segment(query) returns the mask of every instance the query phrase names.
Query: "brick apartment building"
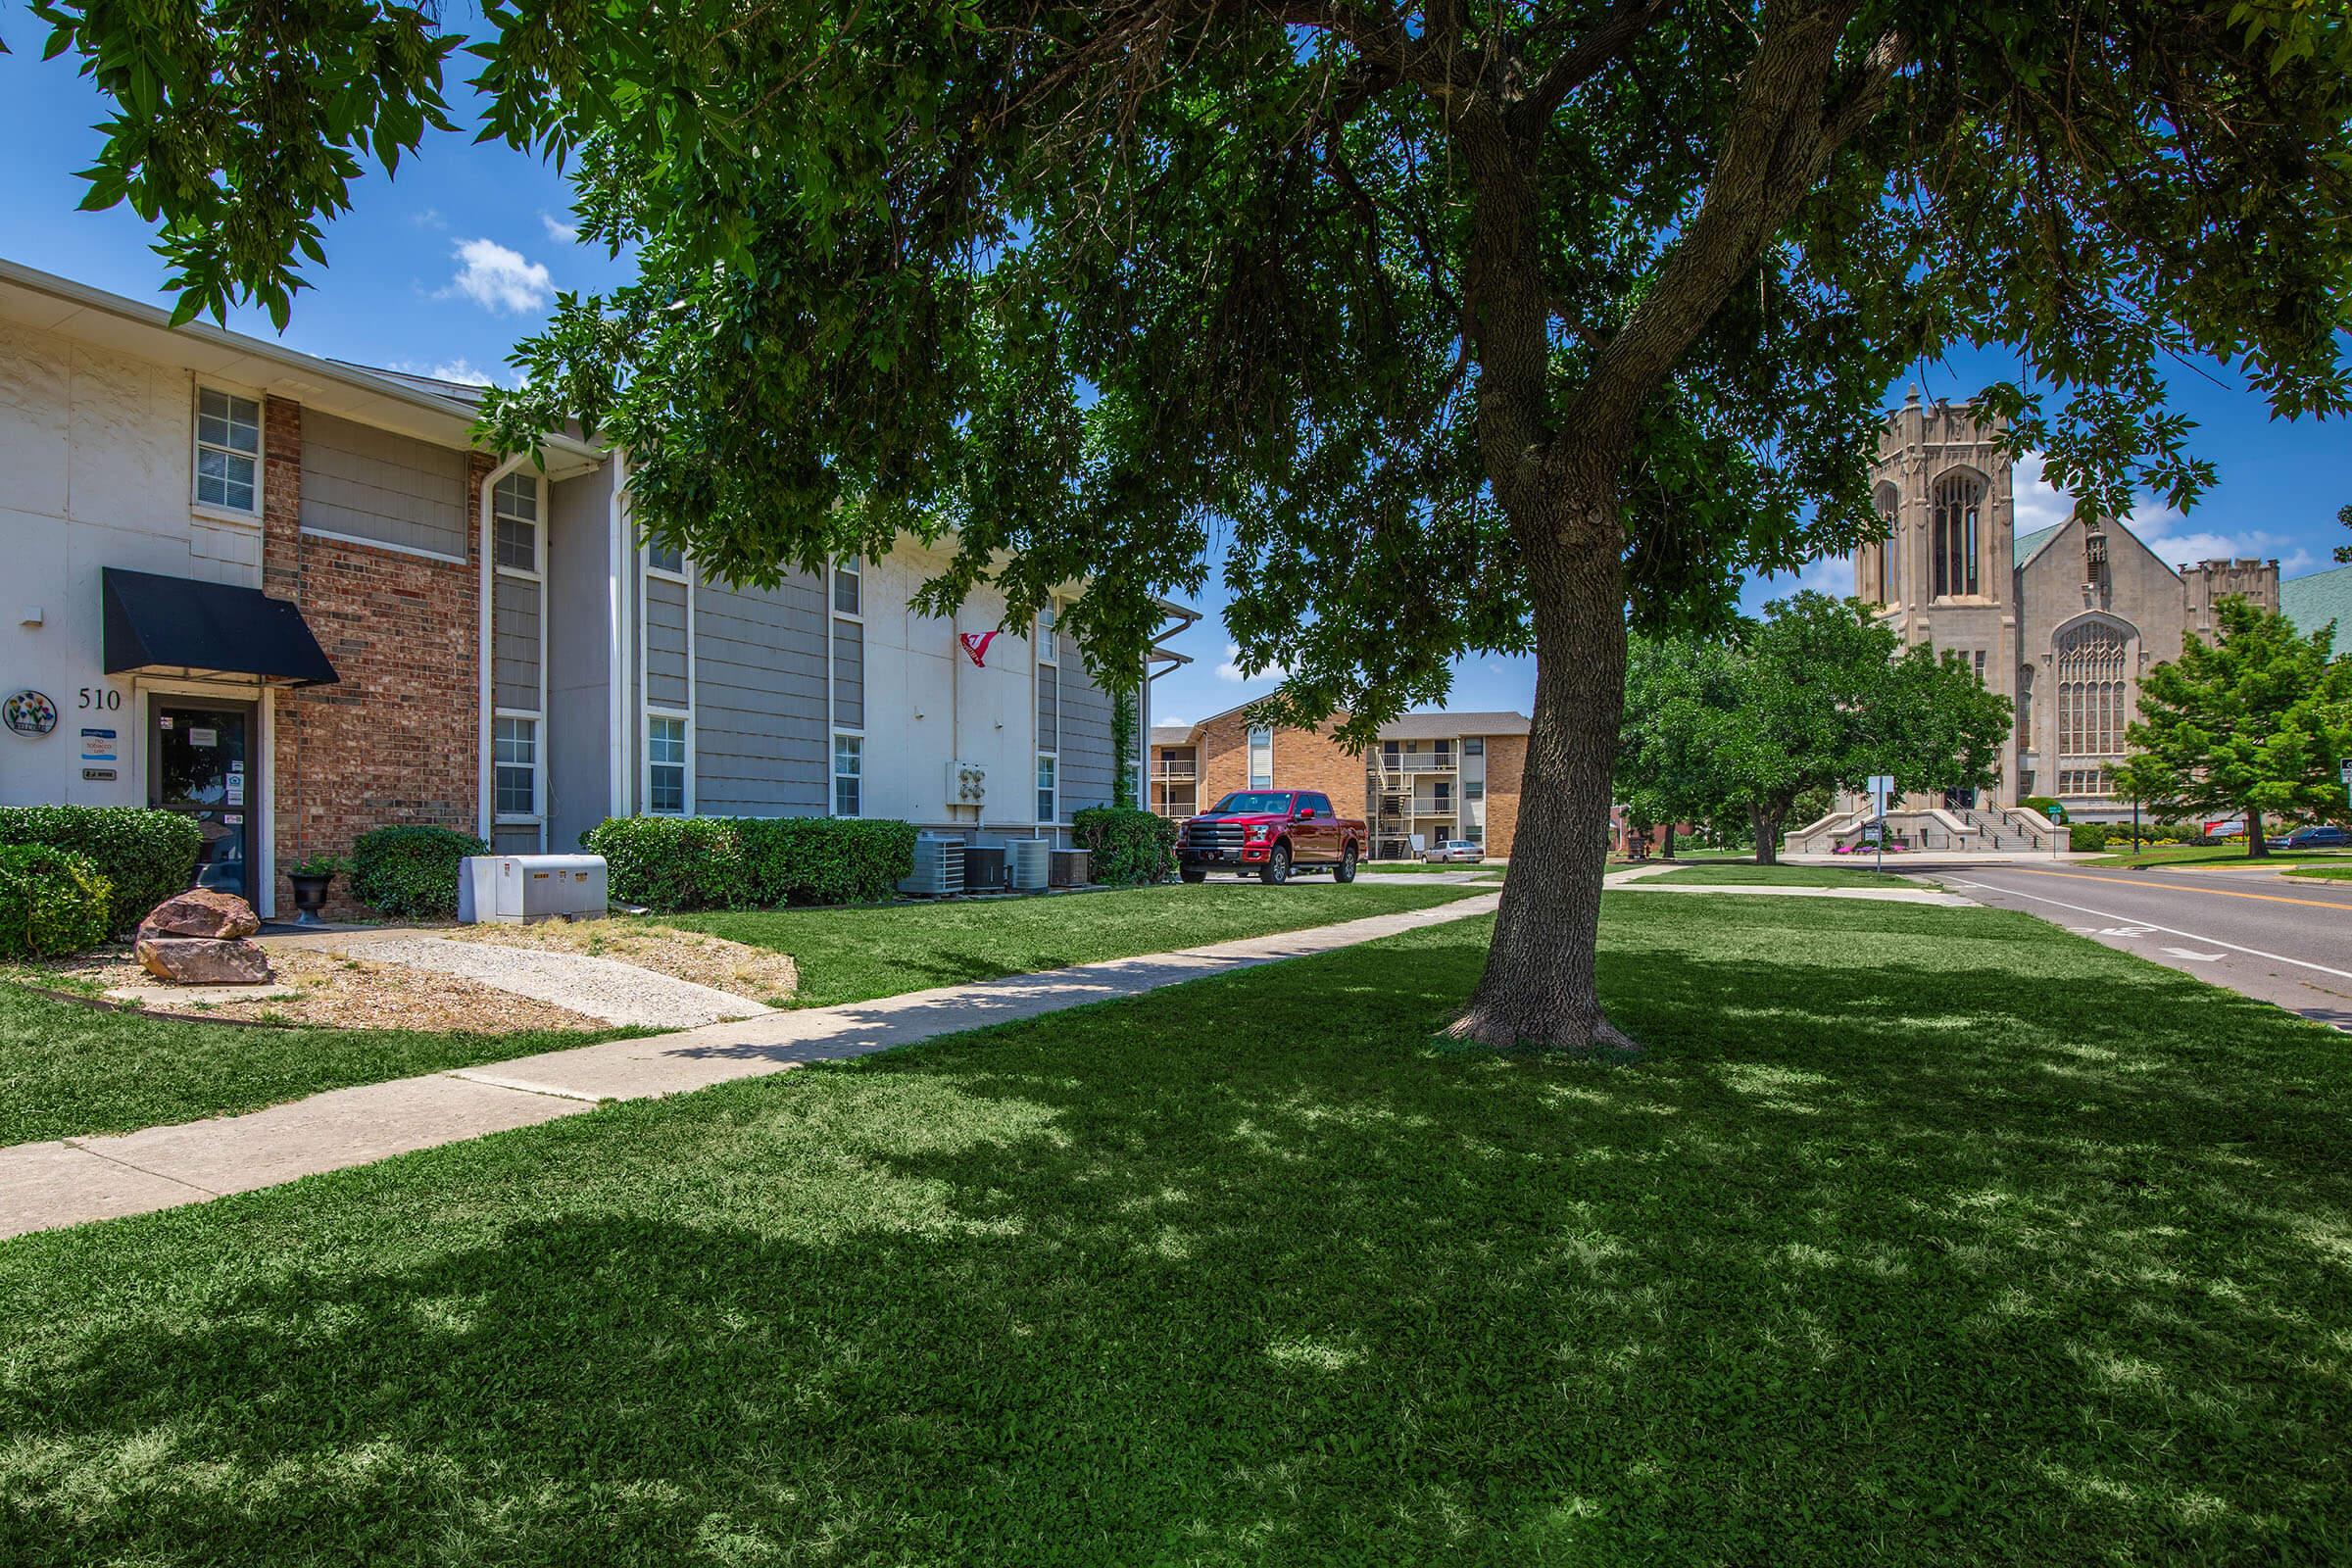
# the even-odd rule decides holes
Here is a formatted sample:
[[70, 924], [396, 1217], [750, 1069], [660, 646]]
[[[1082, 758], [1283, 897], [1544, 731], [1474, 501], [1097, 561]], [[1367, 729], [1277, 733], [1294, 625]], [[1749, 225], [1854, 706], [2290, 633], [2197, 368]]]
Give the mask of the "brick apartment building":
[[498, 460], [474, 444], [478, 389], [324, 360], [200, 323], [172, 328], [166, 312], [0, 261], [0, 526], [14, 588], [0, 622], [0, 696], [14, 721], [0, 740], [0, 803], [157, 806], [194, 815], [207, 838], [200, 879], [274, 912], [285, 867], [389, 822], [447, 824], [513, 852], [569, 848], [599, 819], [634, 813], [888, 815], [952, 833], [1065, 838], [1074, 811], [1110, 801], [1117, 774], [1109, 695], [1048, 615], [968, 655], [959, 633], [997, 628], [1004, 606], [984, 589], [953, 619], [917, 614], [909, 597], [944, 563], [909, 536], [888, 555], [752, 589], [707, 580], [685, 557], [649, 548], [628, 519], [625, 455], [558, 434], [532, 459]]
[[1178, 818], [1195, 814], [1227, 793], [1248, 788], [1300, 789], [1326, 793], [1342, 810], [1360, 814], [1372, 828], [1373, 858], [1406, 858], [1428, 844], [1463, 837], [1483, 845], [1491, 857], [1507, 858], [1515, 829], [1530, 720], [1518, 712], [1419, 712], [1405, 714], [1380, 730], [1377, 745], [1362, 751], [1339, 743], [1330, 724], [1313, 730], [1250, 724], [1244, 706], [1188, 725], [1152, 728], [1148, 805], [1154, 812]]

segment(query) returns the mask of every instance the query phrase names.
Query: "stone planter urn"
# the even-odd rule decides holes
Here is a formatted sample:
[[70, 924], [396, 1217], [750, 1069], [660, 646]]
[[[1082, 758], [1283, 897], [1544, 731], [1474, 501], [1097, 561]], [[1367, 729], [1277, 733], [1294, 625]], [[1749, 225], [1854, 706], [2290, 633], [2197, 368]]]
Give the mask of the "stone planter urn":
[[318, 926], [324, 924], [320, 914], [333, 880], [333, 873], [320, 874], [289, 873], [288, 880], [292, 888], [297, 914], [294, 924], [302, 926]]

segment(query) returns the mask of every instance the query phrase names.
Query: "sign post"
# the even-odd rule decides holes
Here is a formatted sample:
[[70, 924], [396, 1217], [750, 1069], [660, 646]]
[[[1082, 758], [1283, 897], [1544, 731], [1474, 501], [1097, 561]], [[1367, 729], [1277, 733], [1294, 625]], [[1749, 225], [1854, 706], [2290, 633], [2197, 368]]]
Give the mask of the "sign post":
[[1883, 871], [1886, 831], [1886, 818], [1894, 785], [1892, 775], [1870, 775], [1867, 788], [1873, 804], [1876, 829], [1874, 837], [1874, 869]]

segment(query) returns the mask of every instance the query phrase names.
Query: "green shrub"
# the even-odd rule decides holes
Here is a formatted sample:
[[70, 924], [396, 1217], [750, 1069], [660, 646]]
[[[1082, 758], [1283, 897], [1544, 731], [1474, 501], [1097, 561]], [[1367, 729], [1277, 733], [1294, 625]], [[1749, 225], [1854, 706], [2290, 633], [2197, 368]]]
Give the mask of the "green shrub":
[[761, 907], [870, 903], [893, 898], [902, 879], [911, 874], [916, 830], [912, 823], [892, 819], [803, 818], [737, 818], [733, 824], [741, 838], [753, 904]]
[[383, 914], [404, 918], [452, 917], [457, 912], [460, 863], [465, 858], [488, 853], [486, 845], [474, 836], [449, 828], [425, 825], [397, 825], [375, 828], [360, 836], [352, 849], [350, 880], [352, 896]]
[[[2094, 852], [2106, 850], [2114, 831], [2106, 824], [2082, 823], [2073, 823], [2071, 827], [2071, 849], [2077, 852]], [[2129, 842], [2127, 829], [2125, 839]]]
[[2017, 803], [2023, 808], [2038, 812], [2046, 816], [2059, 804], [2056, 798], [2036, 795], [2025, 797]]
[[191, 816], [162, 810], [124, 807], [41, 806], [0, 808], [0, 844], [44, 846], [84, 856], [111, 887], [107, 919], [110, 932], [129, 933], [152, 907], [191, 886], [203, 845], [202, 830]]
[[1072, 818], [1073, 837], [1078, 846], [1090, 852], [1090, 873], [1097, 882], [1122, 886], [1159, 882], [1176, 873], [1176, 823], [1171, 819], [1136, 808], [1106, 807], [1079, 810]]
[[607, 859], [610, 895], [615, 902], [666, 911], [750, 906], [753, 902], [742, 834], [735, 819], [643, 815], [607, 819], [581, 835], [582, 848]]
[[607, 858], [612, 896], [615, 901], [666, 911], [876, 902], [892, 896], [900, 880], [910, 873], [916, 829], [905, 821], [810, 817], [744, 818], [640, 816], [608, 819], [581, 836], [582, 847]]
[[75, 852], [35, 844], [0, 845], [0, 957], [52, 956], [77, 952], [102, 943], [110, 933], [112, 885], [90, 857]]

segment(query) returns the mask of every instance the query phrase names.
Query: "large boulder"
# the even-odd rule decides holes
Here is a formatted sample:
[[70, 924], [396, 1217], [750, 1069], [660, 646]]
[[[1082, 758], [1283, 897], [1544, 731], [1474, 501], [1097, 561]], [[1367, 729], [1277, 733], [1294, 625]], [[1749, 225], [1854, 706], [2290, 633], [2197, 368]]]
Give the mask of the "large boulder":
[[198, 888], [176, 895], [156, 906], [140, 921], [139, 936], [194, 938], [221, 941], [250, 937], [260, 929], [261, 921], [244, 899], [212, 889]]
[[148, 971], [167, 980], [191, 985], [266, 984], [274, 978], [265, 952], [258, 944], [243, 938], [223, 940], [148, 934], [143, 928], [134, 945], [135, 956]]

